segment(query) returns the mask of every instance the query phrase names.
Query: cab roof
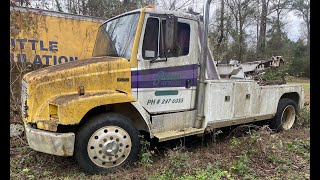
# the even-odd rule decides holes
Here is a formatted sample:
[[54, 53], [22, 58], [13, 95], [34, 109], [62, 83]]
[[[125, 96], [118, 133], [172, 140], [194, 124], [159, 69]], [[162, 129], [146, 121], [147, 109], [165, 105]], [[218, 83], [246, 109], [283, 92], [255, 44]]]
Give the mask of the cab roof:
[[156, 8], [146, 8], [146, 13], [159, 14], [172, 14], [177, 17], [181, 18], [185, 18], [194, 20], [198, 20], [200, 16], [199, 15], [195, 15], [190, 13], [176, 10], [168, 10], [160, 8], [154, 7]]
[[[145, 7], [145, 11], [146, 13], [155, 14], [163, 15], [167, 14], [171, 14], [179, 18], [183, 18], [195, 20], [199, 20], [200, 19], [200, 15], [197, 15], [186, 12], [174, 10], [167, 10], [157, 7]], [[133, 10], [119, 15], [109, 19], [106, 21], [105, 22], [105, 23], [109, 21], [117, 18], [128, 14], [137, 13], [141, 12], [144, 8], [140, 8], [140, 9]]]

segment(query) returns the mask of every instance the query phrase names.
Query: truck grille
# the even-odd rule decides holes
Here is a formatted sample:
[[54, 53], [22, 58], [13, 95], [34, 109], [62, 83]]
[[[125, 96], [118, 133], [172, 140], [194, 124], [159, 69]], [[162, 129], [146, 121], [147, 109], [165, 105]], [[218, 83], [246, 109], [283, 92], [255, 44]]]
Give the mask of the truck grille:
[[26, 117], [27, 111], [27, 97], [28, 99], [27, 90], [27, 82], [23, 80], [22, 81], [21, 97], [21, 108], [22, 116], [25, 117]]

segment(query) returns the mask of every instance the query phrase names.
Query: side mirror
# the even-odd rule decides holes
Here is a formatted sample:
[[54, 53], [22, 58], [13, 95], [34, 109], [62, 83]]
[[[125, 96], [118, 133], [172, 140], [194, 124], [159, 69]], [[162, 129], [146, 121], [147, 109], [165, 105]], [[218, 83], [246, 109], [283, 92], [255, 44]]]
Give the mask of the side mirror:
[[176, 17], [173, 15], [168, 15], [166, 18], [165, 36], [165, 47], [166, 53], [171, 53], [176, 54], [175, 51], [176, 51], [176, 47], [177, 31], [177, 17]]

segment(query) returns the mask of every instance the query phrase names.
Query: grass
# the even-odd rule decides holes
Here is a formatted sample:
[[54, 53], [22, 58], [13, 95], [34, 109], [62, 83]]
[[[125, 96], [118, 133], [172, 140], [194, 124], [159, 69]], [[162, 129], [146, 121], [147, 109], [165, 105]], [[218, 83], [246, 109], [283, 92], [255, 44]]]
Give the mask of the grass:
[[289, 82], [286, 84], [298, 85], [302, 85], [303, 86], [305, 90], [310, 90], [310, 82]]
[[[18, 150], [11, 154], [10, 163], [10, 177], [13, 179], [106, 179], [147, 179], [154, 180], [177, 179], [181, 180], [230, 179], [302, 179], [309, 178], [310, 148], [308, 128], [296, 127], [286, 132], [280, 133], [275, 133], [262, 128], [255, 130], [247, 131], [230, 136], [231, 137], [222, 134], [218, 136], [217, 142], [202, 145], [202, 138], [198, 137], [190, 137], [185, 139], [185, 146], [181, 146], [180, 141], [176, 140], [160, 143], [151, 148], [147, 143], [142, 154], [149, 152], [153, 152], [145, 156], [141, 156], [140, 161], [133, 166], [108, 175], [89, 175], [82, 172], [75, 161], [73, 157], [60, 157], [33, 151], [25, 145]], [[209, 141], [211, 137], [205, 136], [203, 141]]]
[[310, 89], [310, 81], [309, 79], [293, 78], [294, 79], [289, 79], [287, 80], [287, 84], [297, 85], [301, 85], [305, 88], [304, 89], [309, 91]]

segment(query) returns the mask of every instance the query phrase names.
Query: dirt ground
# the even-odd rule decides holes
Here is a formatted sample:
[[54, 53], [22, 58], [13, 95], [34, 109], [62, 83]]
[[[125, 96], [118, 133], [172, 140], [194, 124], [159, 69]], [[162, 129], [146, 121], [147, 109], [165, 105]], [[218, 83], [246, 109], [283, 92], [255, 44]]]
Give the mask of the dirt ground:
[[21, 135], [10, 139], [10, 177], [13, 179], [117, 179], [310, 179], [310, 143], [309, 124], [310, 116], [309, 111], [310, 91], [306, 88], [305, 93], [306, 108], [303, 111], [298, 123], [291, 129], [287, 131], [278, 133], [272, 132], [267, 126], [263, 126], [263, 122], [258, 124], [250, 124], [220, 129], [203, 137], [194, 136], [160, 143], [145, 143], [144, 150], [140, 156], [140, 160], [130, 167], [117, 172], [104, 175], [88, 175], [81, 170], [73, 157], [59, 157], [34, 151], [28, 147], [25, 136]]

